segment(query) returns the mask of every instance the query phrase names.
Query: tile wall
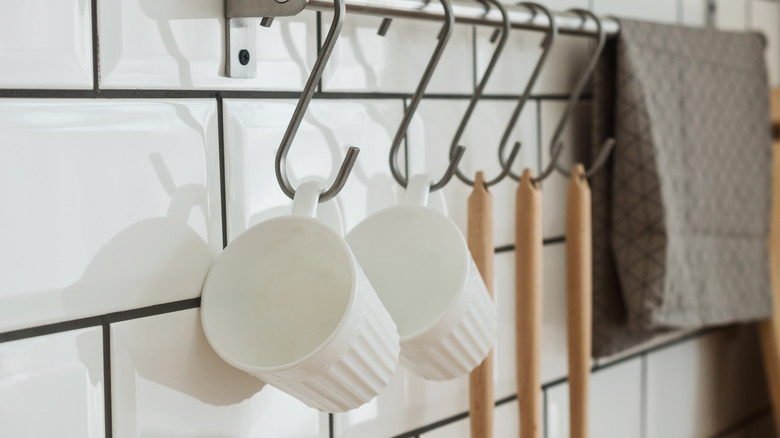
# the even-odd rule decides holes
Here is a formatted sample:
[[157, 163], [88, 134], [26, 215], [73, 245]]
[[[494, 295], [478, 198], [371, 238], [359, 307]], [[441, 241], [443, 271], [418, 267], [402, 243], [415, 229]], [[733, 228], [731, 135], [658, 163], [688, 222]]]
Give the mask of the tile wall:
[[[306, 11], [259, 30], [258, 79], [224, 78], [222, 0], [7, 0], [0, 3], [0, 363], [0, 436], [7, 437], [395, 437], [468, 437], [467, 381], [427, 382], [400, 369], [387, 389], [369, 405], [342, 415], [323, 414], [223, 363], [207, 344], [199, 322], [199, 293], [210, 263], [225, 244], [255, 223], [286, 212], [290, 203], [277, 186], [272, 165], [275, 151], [318, 50], [318, 29], [327, 29], [329, 14]], [[755, 330], [751, 325], [667, 336], [619, 356], [593, 363], [591, 436], [601, 438], [774, 437]], [[306, 176], [331, 177], [350, 144], [363, 149], [341, 197], [347, 227], [396, 202], [400, 194], [387, 169], [388, 149], [409, 97], [436, 42], [439, 24], [396, 19], [386, 38], [375, 35], [381, 19], [348, 14], [343, 33], [290, 153], [289, 168], [293, 185]], [[443, 172], [449, 142], [491, 52], [488, 29], [459, 24], [407, 135], [407, 162], [411, 171]], [[543, 367], [544, 437], [568, 438], [568, 406], [564, 285], [564, 179], [555, 174], [545, 185]], [[497, 171], [494, 149], [539, 52], [540, 34], [516, 30], [464, 137], [466, 170]], [[496, 437], [518, 435], [513, 326], [513, 183], [508, 180], [494, 188], [497, 303], [501, 325], [496, 351]], [[577, 72], [587, 57], [587, 40], [561, 36], [513, 135], [524, 144], [517, 167], [538, 168], [550, 158], [546, 147]], [[549, 0], [549, 8], [586, 7], [602, 14], [700, 26], [706, 21], [704, 0]], [[773, 83], [780, 86], [780, 3], [766, 0], [719, 0], [716, 23], [725, 29], [761, 29], [768, 38], [767, 58]], [[566, 144], [583, 147], [588, 138], [590, 102], [583, 100], [565, 136]], [[450, 215], [465, 231], [467, 187], [455, 181], [444, 189]]]

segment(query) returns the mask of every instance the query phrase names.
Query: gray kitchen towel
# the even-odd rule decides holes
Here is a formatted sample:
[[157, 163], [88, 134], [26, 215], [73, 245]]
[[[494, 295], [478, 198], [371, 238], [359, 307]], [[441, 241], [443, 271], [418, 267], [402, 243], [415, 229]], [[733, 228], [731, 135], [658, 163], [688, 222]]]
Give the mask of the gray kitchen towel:
[[659, 332], [765, 318], [772, 314], [767, 242], [770, 216], [771, 164], [771, 141], [768, 127], [769, 95], [762, 36], [754, 33], [736, 33], [626, 20], [621, 20], [621, 33], [607, 48], [594, 77], [594, 120], [592, 157], [607, 136], [615, 137], [616, 145], [607, 167], [591, 179], [593, 202], [593, 356], [598, 357], [614, 354], [648, 340]]

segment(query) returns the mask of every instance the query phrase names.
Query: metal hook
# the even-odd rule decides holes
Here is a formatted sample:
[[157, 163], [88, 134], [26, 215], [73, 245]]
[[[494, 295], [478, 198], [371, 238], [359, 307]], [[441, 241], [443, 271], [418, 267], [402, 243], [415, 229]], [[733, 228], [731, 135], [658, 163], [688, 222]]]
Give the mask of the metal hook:
[[[332, 23], [315, 64], [305, 86], [289, 124], [278, 149], [275, 162], [276, 176], [282, 190], [289, 198], [294, 198], [296, 192], [290, 183], [286, 170], [286, 164], [287, 156], [293, 140], [299, 128], [309, 104], [339, 35], [343, 24], [345, 12], [345, 0], [334, 0], [334, 14]], [[319, 202], [330, 200], [340, 192], [348, 178], [360, 149], [356, 147], [350, 147], [335, 179], [332, 185], [320, 195]]]
[[[408, 178], [401, 172], [398, 160], [398, 154], [401, 143], [406, 134], [408, 127], [425, 91], [451, 35], [455, 20], [451, 5], [449, 0], [440, 0], [444, 10], [444, 24], [438, 36], [438, 42], [434, 52], [426, 68], [415, 92], [411, 98], [408, 107], [392, 143], [389, 158], [391, 172], [394, 178], [402, 187], [407, 188]], [[465, 151], [464, 147], [460, 147], [452, 154], [449, 167], [442, 178], [430, 187], [432, 192], [445, 186], [451, 179]]]
[[531, 2], [521, 2], [517, 6], [523, 6], [535, 13], [539, 9], [548, 19], [550, 25], [546, 34], [541, 44], [543, 51], [537, 62], [535, 67], [511, 117], [499, 145], [498, 154], [501, 165], [508, 168], [507, 175], [513, 179], [519, 181], [521, 176], [512, 172], [507, 165], [507, 161], [503, 158], [505, 147], [524, 107], [537, 80], [541, 70], [554, 43], [554, 40], [558, 33], [558, 27], [551, 12], [544, 6], [540, 4]]
[[[468, 107], [459, 125], [451, 144], [450, 150], [451, 158], [455, 157], [461, 147], [458, 144], [472, 115], [477, 103], [482, 96], [485, 87], [503, 50], [508, 39], [511, 26], [511, 22], [508, 14], [504, 6], [496, 0], [478, 0], [484, 3], [489, 9], [489, 4], [494, 6], [500, 11], [502, 18], [501, 37], [497, 44], [486, 70], [471, 99]], [[511, 164], [518, 153], [520, 148], [520, 144], [516, 142], [507, 165], [504, 165], [500, 174], [495, 178], [485, 182], [485, 187], [489, 187], [499, 182], [504, 178], [511, 167]], [[456, 165], [455, 170], [455, 175], [463, 182], [468, 185], [473, 186], [476, 181], [469, 179]], [[491, 42], [495, 40], [495, 31], [491, 38]]]
[[557, 146], [557, 150], [544, 172], [539, 177], [534, 180], [539, 183], [551, 174], [553, 169], [557, 170], [567, 176], [569, 175], [569, 171], [561, 167], [558, 162], [563, 145], [559, 140], [568, 121], [576, 108], [582, 93], [592, 73], [595, 69], [599, 59], [603, 51], [606, 41], [606, 32], [599, 17], [587, 10], [581, 9], [571, 9], [570, 11], [578, 14], [583, 18], [583, 25], [589, 17], [595, 21], [598, 33], [596, 46], [586, 66], [577, 78], [564, 112], [556, 127], [551, 143], [551, 153]]

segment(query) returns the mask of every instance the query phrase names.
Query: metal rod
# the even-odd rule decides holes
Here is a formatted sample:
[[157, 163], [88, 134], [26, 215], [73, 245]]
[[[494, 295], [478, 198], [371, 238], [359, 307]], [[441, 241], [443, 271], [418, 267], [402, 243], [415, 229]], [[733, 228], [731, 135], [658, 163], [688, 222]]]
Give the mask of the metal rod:
[[[347, 0], [346, 12], [389, 18], [400, 18], [428, 20], [442, 22], [444, 15], [444, 10], [439, 2], [429, 2], [425, 0]], [[486, 13], [484, 6], [472, 1], [457, 0], [452, 2], [456, 23], [481, 25], [498, 27], [502, 25], [501, 14], [494, 8]], [[578, 14], [569, 12], [554, 12], [553, 16], [560, 34], [597, 37], [597, 24], [591, 19], [584, 20]], [[548, 18], [543, 14], [535, 14], [524, 7], [506, 5], [512, 27], [518, 29], [544, 31], [548, 29], [550, 24]], [[318, 11], [333, 11], [333, 0], [309, 0], [306, 9]], [[618, 33], [620, 28], [618, 21], [612, 18], [602, 18], [602, 24], [607, 35], [614, 35]]]

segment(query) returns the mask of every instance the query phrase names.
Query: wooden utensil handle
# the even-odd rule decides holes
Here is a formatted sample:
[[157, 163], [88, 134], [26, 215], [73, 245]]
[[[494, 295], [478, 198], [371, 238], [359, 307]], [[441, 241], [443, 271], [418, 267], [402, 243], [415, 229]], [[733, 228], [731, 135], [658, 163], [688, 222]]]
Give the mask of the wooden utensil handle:
[[592, 294], [591, 200], [589, 187], [584, 175], [583, 165], [575, 165], [572, 170], [566, 198], [566, 209], [567, 317], [570, 407], [570, 438], [588, 438], [588, 400], [591, 345]]
[[[484, 178], [482, 172], [478, 172], [475, 178], [474, 189], [468, 200], [468, 247], [489, 292], [493, 297], [494, 259], [493, 230], [493, 201], [492, 196], [484, 186]], [[469, 375], [469, 393], [471, 438], [492, 438], [493, 434], [494, 402], [493, 365], [493, 355], [492, 349], [486, 359]]]
[[542, 193], [533, 181], [533, 173], [527, 169], [523, 174], [517, 190], [516, 205], [515, 255], [516, 265], [516, 345], [518, 398], [520, 418], [520, 438], [541, 438], [540, 366], [542, 310], [542, 270], [543, 248], [542, 213]]

